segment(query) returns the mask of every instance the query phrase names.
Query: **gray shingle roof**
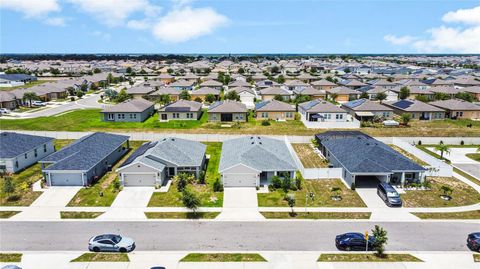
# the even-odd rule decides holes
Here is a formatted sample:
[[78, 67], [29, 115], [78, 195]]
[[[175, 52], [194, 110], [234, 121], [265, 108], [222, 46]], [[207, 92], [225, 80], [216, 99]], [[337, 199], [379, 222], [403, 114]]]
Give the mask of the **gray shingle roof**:
[[448, 100], [444, 100], [431, 102], [428, 104], [444, 109], [452, 110], [473, 111], [480, 111], [480, 106], [463, 100], [455, 99], [450, 99]]
[[[119, 167], [121, 168], [132, 163], [143, 163], [149, 166], [156, 168], [161, 171], [169, 162], [177, 166], [195, 166], [193, 167], [201, 166], [206, 152], [206, 145], [202, 143], [194, 141], [171, 137], [169, 138], [165, 138], [159, 141], [146, 143], [134, 153], [131, 155], [134, 156], [133, 160], [128, 160]], [[144, 150], [146, 146], [148, 149]], [[136, 154], [138, 152], [141, 154]]]
[[151, 107], [155, 104], [145, 99], [131, 99], [115, 105], [113, 106], [105, 107], [105, 109], [101, 111], [104, 113], [111, 112], [142, 112]]
[[205, 87], [219, 87], [223, 86], [223, 83], [220, 82], [215, 80], [208, 80], [206, 81], [201, 83], [200, 86]]
[[444, 110], [434, 106], [428, 104], [417, 100], [406, 99], [404, 100], [394, 101], [384, 102], [384, 104], [393, 108], [408, 112], [444, 112]]
[[258, 93], [261, 95], [283, 95], [288, 96], [292, 94], [289, 91], [279, 87], [269, 87], [264, 89], [263, 89]]
[[288, 171], [297, 170], [295, 163], [284, 141], [263, 137], [242, 137], [240, 138], [228, 140], [223, 143], [219, 169], [220, 172], [228, 168], [238, 164], [242, 164], [261, 171]]
[[328, 93], [343, 94], [360, 94], [360, 92], [356, 90], [351, 89], [344, 86], [341, 86], [337, 87], [327, 90]]
[[316, 81], [315, 81], [311, 83], [311, 85], [318, 86], [336, 86], [338, 85], [334, 83], [324, 79]]
[[357, 99], [359, 100], [355, 100], [342, 104], [342, 106], [355, 111], [393, 111], [393, 109], [389, 107], [383, 105], [377, 102], [372, 101], [367, 99]]
[[202, 106], [200, 102], [184, 100], [181, 99], [177, 101], [169, 104], [161, 108], [160, 111], [164, 111], [187, 112], [197, 112], [201, 110]]
[[299, 107], [306, 111], [306, 112], [313, 113], [345, 113], [347, 112], [343, 109], [327, 101], [325, 101], [320, 99], [317, 99], [309, 101], [299, 104]]
[[49, 137], [31, 135], [23, 134], [12, 132], [2, 132], [0, 135], [0, 158], [13, 158], [21, 154], [23, 154], [34, 149], [34, 148], [39, 146], [49, 141], [53, 140], [53, 138]]
[[217, 113], [247, 113], [248, 111], [245, 104], [241, 103], [242, 102], [230, 101], [218, 101], [214, 103], [208, 108], [208, 112]]
[[220, 90], [214, 88], [208, 87], [202, 87], [198, 89], [191, 92], [191, 95], [205, 95], [209, 94], [218, 95], [220, 94]]
[[361, 136], [353, 138], [343, 138], [326, 140], [321, 142], [324, 147], [349, 171], [352, 173], [391, 173], [394, 171], [425, 171], [426, 169], [394, 150], [385, 144], [372, 138], [360, 137]]
[[248, 87], [232, 87], [234, 88], [230, 88], [227, 92], [227, 93], [231, 91], [234, 91], [240, 94], [240, 93], [245, 92], [247, 92], [253, 95], [255, 95], [255, 94], [254, 90]]
[[40, 162], [54, 163], [43, 170], [45, 171], [62, 170], [70, 170], [87, 171], [90, 169], [129, 139], [128, 136], [112, 134], [100, 132], [97, 132], [83, 137], [79, 139], [58, 151], [46, 157]]
[[295, 108], [291, 105], [287, 103], [275, 100], [268, 100], [270, 101], [265, 101], [255, 104], [255, 110], [258, 111], [295, 111]]

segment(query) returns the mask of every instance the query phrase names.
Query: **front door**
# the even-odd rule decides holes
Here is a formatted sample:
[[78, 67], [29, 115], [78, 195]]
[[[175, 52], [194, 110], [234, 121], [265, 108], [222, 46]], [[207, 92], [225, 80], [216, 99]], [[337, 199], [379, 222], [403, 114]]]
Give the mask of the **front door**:
[[224, 122], [229, 122], [233, 121], [233, 114], [229, 113], [227, 114], [221, 114], [221, 121]]
[[175, 175], [175, 168], [173, 167], [169, 167], [168, 170], [168, 176], [170, 177]]
[[161, 114], [161, 120], [167, 120], [167, 114]]

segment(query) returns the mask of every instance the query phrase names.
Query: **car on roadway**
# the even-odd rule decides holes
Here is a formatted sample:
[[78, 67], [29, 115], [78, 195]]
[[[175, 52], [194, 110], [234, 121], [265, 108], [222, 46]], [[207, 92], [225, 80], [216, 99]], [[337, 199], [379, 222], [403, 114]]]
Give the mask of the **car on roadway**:
[[101, 235], [95, 236], [89, 240], [88, 249], [91, 251], [98, 252], [102, 251], [109, 252], [129, 252], [135, 250], [135, 243], [133, 239], [126, 237], [122, 237], [121, 235], [111, 234], [105, 234]]
[[37, 101], [39, 100], [35, 101], [32, 101], [32, 105], [35, 106], [46, 106], [46, 103], [41, 101]]
[[480, 232], [474, 232], [476, 233], [472, 233], [467, 236], [467, 246], [468, 246], [470, 250], [480, 252]]
[[9, 114], [11, 111], [9, 109], [5, 108], [0, 108], [0, 114]]
[[[335, 240], [335, 244], [338, 250], [343, 250], [349, 251], [354, 250], [361, 250], [365, 251], [367, 248], [367, 242], [364, 234], [356, 232], [348, 232], [350, 233], [341, 234], [336, 236]], [[368, 241], [368, 250], [373, 250], [373, 246], [375, 241], [375, 237], [371, 236], [369, 236]]]
[[380, 198], [384, 201], [387, 206], [392, 207], [401, 207], [402, 205], [402, 201], [400, 196], [396, 190], [390, 184], [383, 182], [377, 185], [377, 193]]

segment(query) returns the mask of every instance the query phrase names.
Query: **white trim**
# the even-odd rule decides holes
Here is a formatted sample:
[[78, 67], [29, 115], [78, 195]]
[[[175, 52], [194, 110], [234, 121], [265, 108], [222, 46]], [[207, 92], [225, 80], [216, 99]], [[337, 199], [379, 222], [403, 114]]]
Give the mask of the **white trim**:
[[[226, 170], [233, 168], [240, 165], [251, 169], [258, 172], [262, 172], [262, 170], [259, 170], [249, 166], [242, 163], [238, 163], [234, 165], [233, 165], [222, 170], [219, 170], [220, 173], [222, 173]], [[234, 174], [233, 172], [232, 174]]]

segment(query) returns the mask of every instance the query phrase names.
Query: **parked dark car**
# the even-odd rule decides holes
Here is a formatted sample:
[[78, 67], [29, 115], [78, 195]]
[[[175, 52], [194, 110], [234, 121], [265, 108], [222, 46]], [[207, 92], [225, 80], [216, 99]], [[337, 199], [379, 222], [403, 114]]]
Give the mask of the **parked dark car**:
[[468, 235], [467, 240], [467, 246], [473, 251], [475, 251], [480, 252], [480, 232], [475, 232], [477, 233], [472, 233]]
[[385, 202], [387, 206], [392, 207], [401, 207], [402, 205], [402, 201], [400, 196], [396, 190], [390, 184], [382, 182], [377, 187], [377, 193], [380, 198]]
[[[336, 236], [335, 241], [335, 242], [337, 249], [342, 250], [350, 251], [353, 250], [361, 250], [365, 251], [366, 249], [366, 242], [365, 235], [361, 233], [357, 233], [353, 232], [351, 233], [347, 233], [339, 235]], [[373, 236], [369, 236], [368, 241], [368, 250], [373, 250], [373, 245], [375, 241], [375, 239]]]

